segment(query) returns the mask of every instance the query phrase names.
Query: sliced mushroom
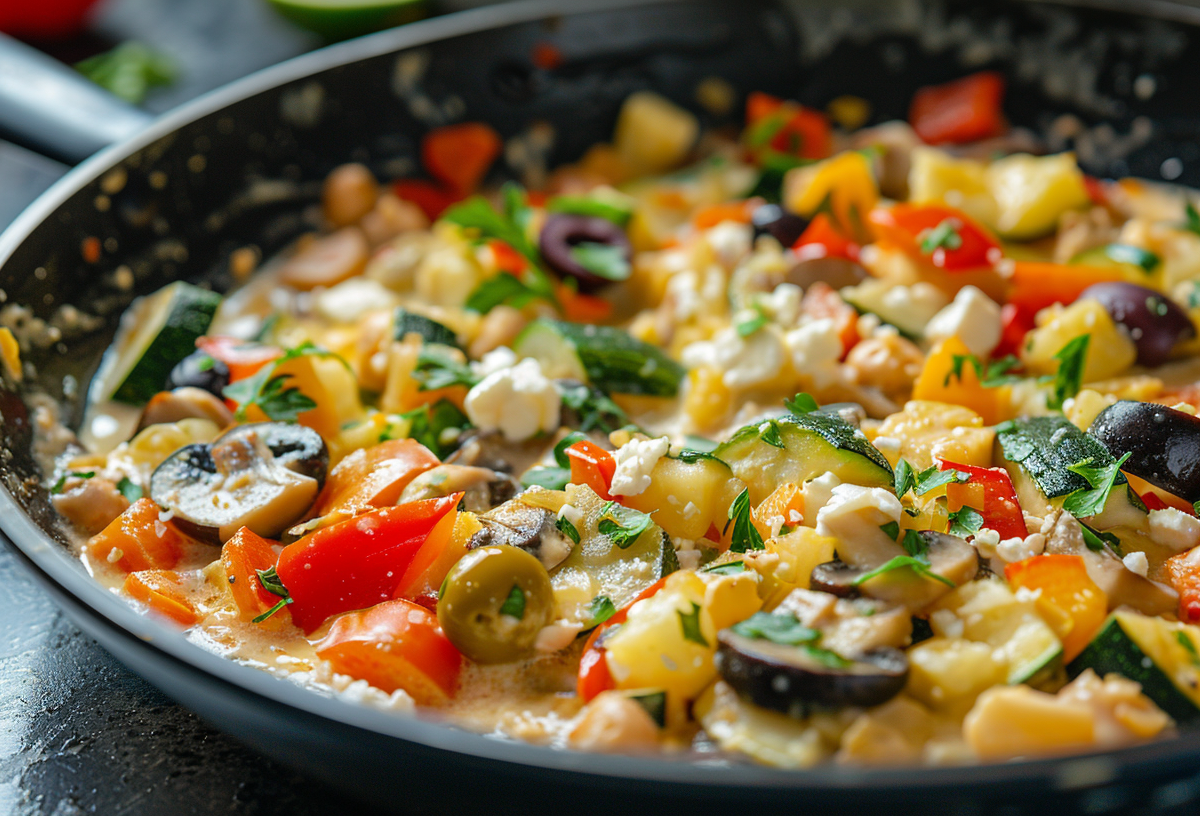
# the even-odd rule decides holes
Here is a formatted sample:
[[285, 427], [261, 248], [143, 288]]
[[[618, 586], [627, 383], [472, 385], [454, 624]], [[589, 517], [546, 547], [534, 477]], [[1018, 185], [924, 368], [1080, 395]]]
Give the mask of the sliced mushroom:
[[151, 499], [172, 513], [174, 522], [186, 533], [205, 541], [224, 543], [243, 526], [264, 537], [274, 538], [305, 515], [313, 504], [324, 482], [328, 466], [328, 452], [322, 438], [311, 429], [286, 423], [262, 423], [235, 427], [208, 444], [193, 444], [180, 449], [155, 470], [150, 483]]
[[896, 695], [905, 687], [908, 674], [908, 662], [905, 654], [897, 649], [885, 648], [862, 655], [859, 659], [830, 662], [808, 647], [779, 644], [768, 640], [747, 638], [727, 628], [718, 634], [718, 646], [715, 663], [721, 677], [743, 696], [760, 706], [802, 719], [815, 711], [880, 705]]
[[1109, 610], [1122, 606], [1128, 606], [1146, 615], [1170, 614], [1175, 612], [1179, 601], [1177, 592], [1170, 587], [1137, 574], [1128, 569], [1120, 558], [1106, 547], [1098, 552], [1087, 547], [1079, 522], [1069, 513], [1061, 511], [1047, 540], [1046, 553], [1081, 555], [1089, 576], [1096, 585], [1107, 594]]
[[867, 598], [848, 600], [834, 598], [824, 592], [798, 589], [788, 594], [776, 609], [776, 613], [793, 614], [801, 624], [822, 632], [821, 645], [841, 655], [855, 657], [884, 647], [901, 648], [910, 644], [913, 631], [912, 617], [905, 607]]
[[548, 509], [530, 506], [516, 498], [479, 517], [482, 529], [473, 535], [468, 544], [470, 549], [499, 545], [507, 545], [521, 549], [535, 556], [548, 571], [565, 561], [574, 544], [557, 530], [557, 515]]
[[145, 407], [139, 420], [137, 430], [140, 431], [151, 425], [174, 423], [187, 418], [209, 419], [222, 428], [229, 426], [234, 422], [234, 416], [222, 400], [207, 391], [197, 387], [182, 387], [169, 391], [161, 392], [152, 397]]
[[858, 285], [870, 277], [868, 271], [859, 264], [846, 259], [834, 257], [802, 259], [786, 273], [784, 280], [806, 290], [815, 283], [824, 283], [835, 289]]
[[463, 491], [465, 509], [475, 513], [485, 513], [514, 498], [520, 489], [519, 483], [509, 475], [485, 468], [445, 464], [433, 468], [418, 476], [405, 489], [397, 503], [401, 504], [425, 499], [442, 497]]
[[[810, 580], [811, 587], [840, 597], [852, 597], [858, 594], [901, 605], [913, 612], [923, 609], [951, 590], [951, 585], [905, 567], [894, 569], [864, 581], [862, 577], [883, 564], [854, 566], [838, 561], [818, 565], [813, 571]], [[929, 571], [958, 586], [976, 578], [980, 565], [977, 551], [963, 539], [932, 531], [924, 531], [920, 534], [926, 546], [923, 557], [928, 563]]]

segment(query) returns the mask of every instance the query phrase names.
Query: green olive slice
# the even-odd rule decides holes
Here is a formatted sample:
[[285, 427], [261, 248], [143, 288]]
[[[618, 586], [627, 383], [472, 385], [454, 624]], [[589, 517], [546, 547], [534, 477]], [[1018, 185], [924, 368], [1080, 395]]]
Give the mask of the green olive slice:
[[555, 609], [553, 591], [548, 573], [537, 558], [525, 551], [509, 545], [496, 545], [473, 550], [465, 555], [450, 572], [443, 586], [438, 604], [438, 619], [446, 635], [456, 648], [476, 663], [492, 664], [516, 661], [531, 654], [541, 629], [553, 621]]

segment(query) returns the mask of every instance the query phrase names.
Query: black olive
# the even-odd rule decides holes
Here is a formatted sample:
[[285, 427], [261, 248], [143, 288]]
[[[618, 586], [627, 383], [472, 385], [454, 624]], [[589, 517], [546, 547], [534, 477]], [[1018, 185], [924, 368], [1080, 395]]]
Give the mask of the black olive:
[[775, 204], [764, 204], [753, 211], [751, 218], [755, 239], [766, 234], [772, 236], [785, 248], [792, 247], [808, 227], [808, 220], [787, 211]]
[[324, 484], [329, 462], [328, 450], [319, 434], [302, 426], [285, 423], [261, 423], [235, 427], [208, 444], [193, 444], [176, 451], [155, 470], [150, 481], [150, 497], [160, 506], [172, 513], [173, 520], [184, 533], [201, 540], [222, 544], [244, 526], [264, 537], [275, 538], [307, 514]]
[[224, 388], [229, 384], [230, 372], [225, 363], [212, 357], [203, 351], [197, 350], [183, 359], [170, 371], [163, 390], [170, 391], [179, 388], [191, 387], [198, 388], [220, 397]]
[[1200, 418], [1157, 404], [1121, 400], [1104, 410], [1096, 419], [1089, 430], [1115, 457], [1131, 454], [1121, 469], [1191, 503], [1200, 500]]
[[801, 260], [786, 273], [785, 280], [806, 290], [815, 283], [824, 283], [835, 289], [858, 285], [870, 277], [866, 269], [859, 264], [844, 258], [829, 257]]
[[727, 628], [719, 633], [716, 665], [722, 678], [740, 694], [757, 705], [799, 718], [805, 717], [815, 711], [880, 705], [897, 695], [905, 687], [909, 668], [906, 655], [897, 649], [885, 647], [871, 651], [857, 659], [833, 665], [817, 656], [806, 647], [779, 644], [766, 640], [747, 638]]
[[1116, 323], [1123, 325], [1128, 331], [1137, 348], [1137, 363], [1147, 367], [1157, 367], [1166, 362], [1177, 342], [1195, 337], [1195, 327], [1186, 312], [1167, 296], [1153, 289], [1126, 282], [1107, 282], [1092, 285], [1080, 295], [1080, 299], [1093, 299], [1100, 303]]
[[[540, 251], [547, 265], [561, 275], [575, 279], [581, 291], [594, 291], [608, 284], [627, 278], [632, 257], [632, 247], [624, 230], [616, 224], [604, 218], [564, 214], [553, 214], [548, 217], [540, 235]], [[610, 275], [598, 274], [581, 263], [575, 255], [577, 249], [583, 244], [593, 244], [617, 249], [624, 264], [623, 271], [614, 269]]]

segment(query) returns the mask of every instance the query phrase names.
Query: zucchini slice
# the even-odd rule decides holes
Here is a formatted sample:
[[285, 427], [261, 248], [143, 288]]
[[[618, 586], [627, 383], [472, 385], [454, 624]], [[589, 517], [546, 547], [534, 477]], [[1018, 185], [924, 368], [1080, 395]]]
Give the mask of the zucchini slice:
[[183, 282], [175, 282], [150, 295], [135, 301], [122, 317], [120, 330], [104, 369], [98, 378], [97, 401], [112, 400], [133, 405], [142, 405], [162, 389], [172, 368], [196, 349], [195, 341], [206, 333], [222, 300], [221, 294]]
[[735, 476], [748, 485], [751, 503], [756, 504], [766, 498], [778, 485], [790, 482], [798, 485], [827, 473], [832, 473], [844, 482], [870, 487], [892, 488], [893, 472], [886, 458], [859, 431], [839, 417], [818, 413], [810, 413], [802, 416], [789, 415], [776, 419], [768, 419], [742, 428], [713, 452], [716, 457], [729, 464]]
[[1200, 648], [1200, 628], [1128, 611], [1117, 611], [1112, 614], [1087, 646], [1068, 666], [1068, 673], [1073, 679], [1089, 667], [1102, 677], [1109, 673], [1117, 673], [1141, 684], [1143, 693], [1180, 724], [1200, 720], [1200, 659], [1197, 655]]
[[592, 615], [589, 607], [596, 598], [607, 597], [618, 610], [660, 578], [679, 569], [679, 562], [669, 537], [653, 522], [633, 541], [623, 548], [598, 529], [607, 503], [585, 485], [569, 485], [567, 489], [568, 502], [579, 514], [574, 525], [580, 539], [567, 558], [551, 571], [551, 582], [561, 618], [574, 623], [590, 624]]
[[[1045, 416], [1034, 418], [1008, 421], [996, 427], [997, 437], [1005, 458], [1011, 462], [1018, 464], [1032, 477], [1047, 498], [1054, 499], [1091, 487], [1082, 476], [1070, 471], [1069, 467], [1090, 458], [1094, 467], [1110, 466], [1115, 460], [1101, 442], [1078, 428], [1063, 416]], [[1115, 484], [1125, 484], [1127, 480], [1123, 474], [1118, 473]]]
[[409, 334], [414, 333], [420, 335], [425, 343], [445, 345], [455, 348], [460, 348], [456, 333], [446, 326], [425, 316], [407, 310], [399, 306], [395, 311], [393, 323], [394, 328], [393, 339], [399, 341]]
[[675, 397], [686, 373], [685, 368], [655, 347], [637, 340], [624, 331], [615, 328], [541, 319], [528, 326], [514, 343], [514, 350], [521, 357], [530, 357], [538, 360], [547, 376], [557, 379], [572, 379], [592, 384], [604, 392], [659, 397]]

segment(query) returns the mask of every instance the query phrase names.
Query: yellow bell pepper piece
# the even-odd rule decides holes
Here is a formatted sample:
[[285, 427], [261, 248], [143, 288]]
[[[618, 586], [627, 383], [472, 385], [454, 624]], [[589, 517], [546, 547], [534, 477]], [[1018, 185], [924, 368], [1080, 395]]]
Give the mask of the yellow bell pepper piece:
[[[969, 359], [971, 352], [957, 337], [950, 337], [937, 345], [930, 353], [914, 386], [913, 396], [914, 400], [934, 401], [963, 406], [979, 414], [987, 426], [1012, 418], [1011, 389], [1006, 386], [995, 388], [984, 388], [976, 371]], [[963, 358], [956, 367], [956, 357]]]
[[864, 154], [850, 151], [845, 152], [815, 164], [790, 170], [785, 178], [783, 199], [788, 209], [807, 218], [826, 208], [834, 222], [848, 235], [859, 240], [866, 240], [864, 223], [866, 215], [879, 202], [879, 190], [870, 163]]

